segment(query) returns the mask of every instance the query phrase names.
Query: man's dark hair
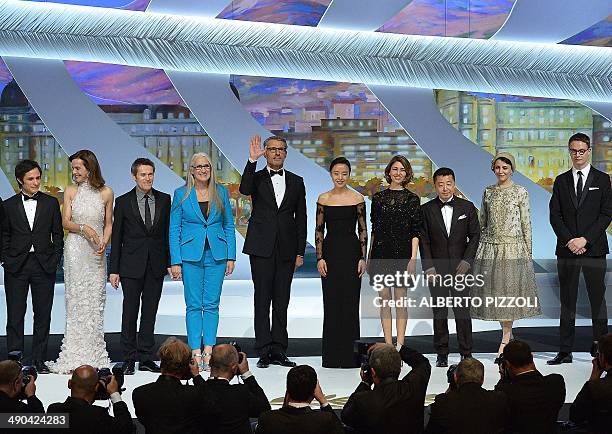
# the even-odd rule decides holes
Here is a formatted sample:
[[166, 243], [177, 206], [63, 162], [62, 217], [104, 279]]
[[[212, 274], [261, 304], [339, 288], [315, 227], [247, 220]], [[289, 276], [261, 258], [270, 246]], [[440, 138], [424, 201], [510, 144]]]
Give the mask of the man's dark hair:
[[598, 350], [608, 364], [612, 365], [612, 333], [608, 333], [601, 338], [598, 342]]
[[575, 133], [569, 138], [568, 142], [568, 146], [574, 141], [579, 141], [584, 143], [588, 145], [587, 146], [589, 149], [591, 146], [591, 141], [589, 136], [583, 133]]
[[380, 379], [391, 378], [397, 379], [401, 371], [401, 356], [393, 345], [385, 345], [376, 348], [372, 351], [369, 357], [369, 363], [371, 368], [375, 370], [376, 374]]
[[449, 168], [445, 167], [441, 167], [434, 172], [433, 177], [433, 181], [435, 182], [437, 177], [450, 176], [452, 176], [454, 182], [455, 180], [455, 174], [453, 170]]
[[23, 185], [23, 179], [26, 173], [34, 169], [38, 169], [42, 176], [42, 170], [38, 162], [32, 160], [26, 159], [18, 162], [15, 168], [14, 173], [19, 185]]
[[278, 141], [283, 143], [286, 151], [288, 146], [285, 138], [278, 136], [272, 136], [267, 138], [266, 138], [263, 143], [264, 148], [267, 147], [268, 143], [272, 141]]
[[16, 380], [19, 375], [21, 371], [21, 366], [16, 361], [12, 360], [5, 360], [0, 362], [0, 386], [8, 385]]
[[521, 368], [526, 366], [533, 362], [533, 355], [529, 346], [526, 342], [518, 340], [512, 340], [504, 347], [503, 354], [503, 358], [507, 361], [513, 366], [517, 368]]
[[305, 365], [300, 365], [290, 369], [287, 375], [287, 391], [292, 400], [299, 402], [306, 402], [312, 399], [317, 383], [317, 376], [315, 371], [311, 366]]
[[340, 156], [341, 157], [336, 157], [330, 164], [329, 169], [330, 173], [336, 165], [341, 164], [346, 165], [349, 170], [349, 174], [351, 171], [351, 165], [348, 159], [344, 157]]
[[131, 172], [133, 176], [136, 176], [138, 169], [141, 165], [145, 165], [150, 166], [153, 168], [153, 172], [155, 172], [155, 164], [150, 159], [146, 158], [138, 158], [132, 163], [131, 168]]
[[234, 346], [227, 344], [221, 344], [213, 347], [210, 363], [211, 369], [217, 373], [232, 373], [232, 365], [239, 363], [239, 356]]

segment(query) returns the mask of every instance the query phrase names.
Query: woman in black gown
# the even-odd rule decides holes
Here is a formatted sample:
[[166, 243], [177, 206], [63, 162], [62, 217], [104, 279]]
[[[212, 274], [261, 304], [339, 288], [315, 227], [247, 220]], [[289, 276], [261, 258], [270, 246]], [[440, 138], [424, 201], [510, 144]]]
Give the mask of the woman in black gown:
[[[328, 368], [353, 368], [359, 366], [354, 356], [353, 341], [360, 339], [359, 308], [361, 278], [366, 269], [365, 259], [367, 244], [367, 234], [364, 199], [362, 195], [349, 189], [347, 185], [350, 177], [350, 163], [345, 157], [338, 157], [330, 164], [330, 173], [334, 185], [333, 189], [320, 195], [317, 202], [316, 227], [316, 237], [317, 267], [322, 279], [324, 314], [322, 345], [322, 366]], [[358, 234], [354, 231], [358, 224]]]
[[[422, 221], [422, 216], [420, 206], [420, 198], [405, 187], [411, 181], [413, 173], [410, 163], [404, 156], [396, 155], [390, 161], [385, 169], [385, 179], [390, 184], [388, 188], [375, 194], [372, 199], [371, 212], [372, 229], [369, 262], [370, 285], [374, 285], [374, 278], [377, 274], [386, 275], [407, 272], [413, 276], [416, 271], [416, 258], [418, 249], [420, 228]], [[396, 307], [396, 318], [397, 344], [404, 344], [405, 334], [408, 316], [407, 307]], [[385, 343], [392, 344], [392, 316], [391, 307], [382, 305], [380, 313]], [[407, 296], [407, 288], [396, 287], [394, 288], [383, 288], [380, 294], [382, 300], [400, 300]]]

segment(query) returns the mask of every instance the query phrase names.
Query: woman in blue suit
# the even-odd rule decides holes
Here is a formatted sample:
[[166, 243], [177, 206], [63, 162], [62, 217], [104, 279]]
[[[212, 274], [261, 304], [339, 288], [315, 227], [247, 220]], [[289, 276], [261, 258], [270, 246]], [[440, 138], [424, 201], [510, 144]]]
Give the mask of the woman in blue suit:
[[[172, 279], [183, 279], [186, 308], [186, 324], [188, 340], [193, 355], [201, 370], [207, 370], [213, 345], [215, 345], [219, 316], [219, 303], [224, 276], [228, 276], [233, 272], [236, 255], [234, 220], [227, 190], [224, 186], [216, 183], [215, 174], [209, 157], [203, 153], [197, 153], [192, 156], [190, 164], [190, 173], [187, 179], [187, 185], [179, 188], [175, 191], [171, 212], [169, 237]], [[202, 344], [205, 350], [202, 355]]]

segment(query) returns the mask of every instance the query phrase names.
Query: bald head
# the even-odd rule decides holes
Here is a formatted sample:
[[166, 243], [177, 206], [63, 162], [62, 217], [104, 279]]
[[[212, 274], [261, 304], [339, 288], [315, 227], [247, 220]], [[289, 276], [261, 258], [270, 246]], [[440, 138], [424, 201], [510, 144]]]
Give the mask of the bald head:
[[214, 346], [210, 363], [211, 367], [211, 375], [232, 378], [235, 374], [239, 359], [238, 353], [233, 345], [227, 344], [222, 344]]
[[89, 365], [82, 365], [74, 370], [71, 378], [70, 387], [73, 393], [82, 393], [86, 394], [91, 393], [95, 394], [98, 382], [98, 375], [96, 369]]

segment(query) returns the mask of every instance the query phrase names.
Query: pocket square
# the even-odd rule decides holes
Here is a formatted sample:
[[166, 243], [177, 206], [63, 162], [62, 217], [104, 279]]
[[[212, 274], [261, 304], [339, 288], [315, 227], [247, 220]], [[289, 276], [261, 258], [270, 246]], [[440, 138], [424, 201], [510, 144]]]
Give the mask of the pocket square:
[[459, 215], [458, 220], [465, 219], [467, 216], [464, 214], [460, 216]]
[[589, 187], [589, 191], [595, 190], [599, 190], [599, 187]]

